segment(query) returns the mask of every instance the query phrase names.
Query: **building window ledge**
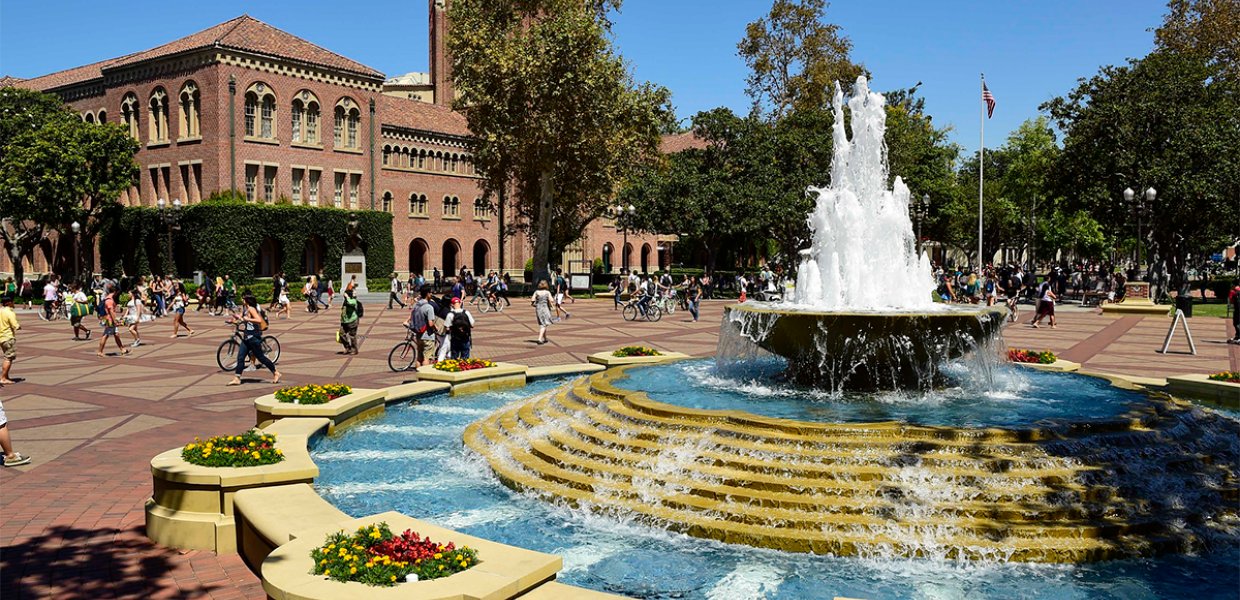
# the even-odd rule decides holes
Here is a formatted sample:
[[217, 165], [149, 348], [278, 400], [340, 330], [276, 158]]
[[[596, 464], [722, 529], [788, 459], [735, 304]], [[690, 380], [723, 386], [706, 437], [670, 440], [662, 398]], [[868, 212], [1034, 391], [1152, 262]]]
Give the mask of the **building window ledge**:
[[300, 148], [318, 150], [322, 150], [324, 145], [320, 144], [314, 144], [302, 142], [290, 142], [290, 146], [296, 148]]
[[279, 140], [274, 138], [263, 138], [259, 137], [245, 136], [243, 141], [264, 144], [275, 145], [279, 145]]
[[475, 217], [473, 220], [476, 222], [489, 222], [492, 220], [489, 218]]
[[442, 220], [449, 220], [460, 221], [462, 217], [458, 216], [456, 216], [446, 215], [442, 217]]
[[147, 149], [169, 147], [172, 143], [168, 140], [161, 140], [148, 143], [146, 146]]
[[361, 155], [363, 154], [363, 150], [359, 148], [351, 148], [337, 147], [332, 149], [336, 152]]
[[187, 144], [198, 143], [202, 141], [202, 136], [191, 136], [189, 137], [180, 137], [176, 140], [178, 145]]
[[427, 214], [416, 213], [412, 213], [407, 216], [412, 219], [428, 219], [431, 217]]

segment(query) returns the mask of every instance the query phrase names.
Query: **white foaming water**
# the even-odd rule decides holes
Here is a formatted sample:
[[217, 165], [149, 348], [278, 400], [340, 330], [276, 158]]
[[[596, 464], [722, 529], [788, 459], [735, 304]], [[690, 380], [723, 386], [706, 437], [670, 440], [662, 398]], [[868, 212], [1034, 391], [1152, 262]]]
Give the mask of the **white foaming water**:
[[914, 234], [908, 213], [910, 191], [898, 176], [891, 191], [887, 189], [888, 167], [884, 139], [886, 114], [884, 96], [869, 91], [867, 79], [859, 76], [850, 101], [852, 141], [846, 135], [842, 91], [837, 81], [833, 105], [835, 123], [833, 127], [834, 150], [830, 188], [808, 188], [818, 196], [815, 209], [808, 219], [813, 236], [811, 247], [803, 252], [795, 292], [795, 303], [821, 309], [933, 309], [934, 282], [928, 257], [916, 255]]
[[757, 563], [742, 563], [705, 593], [708, 600], [755, 600], [767, 598], [776, 591], [785, 578], [782, 570], [772, 565]]

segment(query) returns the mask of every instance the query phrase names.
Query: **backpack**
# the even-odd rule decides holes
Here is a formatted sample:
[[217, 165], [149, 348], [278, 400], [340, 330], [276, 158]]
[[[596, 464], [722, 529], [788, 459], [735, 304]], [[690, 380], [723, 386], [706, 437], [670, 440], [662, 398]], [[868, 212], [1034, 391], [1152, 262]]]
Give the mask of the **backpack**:
[[436, 317], [440, 319], [446, 319], [446, 318], [450, 311], [450, 299], [446, 296], [441, 296], [439, 300], [435, 301], [432, 301]]
[[[420, 301], [413, 306], [411, 317], [411, 329], [419, 335], [423, 335], [429, 328], [430, 324], [422, 310], [424, 301]], [[424, 304], [430, 304], [428, 301]]]
[[106, 302], [109, 297], [105, 296], [102, 301], [98, 302], [95, 308], [95, 312], [98, 318], [102, 320], [107, 318]]
[[472, 326], [469, 321], [468, 312], [463, 310], [454, 317], [454, 320], [449, 330], [451, 339], [453, 345], [462, 345], [471, 342]]
[[259, 306], [258, 310], [261, 321], [262, 321], [259, 327], [259, 331], [266, 331], [269, 327], [269, 322], [267, 314], [265, 310], [260, 307]]

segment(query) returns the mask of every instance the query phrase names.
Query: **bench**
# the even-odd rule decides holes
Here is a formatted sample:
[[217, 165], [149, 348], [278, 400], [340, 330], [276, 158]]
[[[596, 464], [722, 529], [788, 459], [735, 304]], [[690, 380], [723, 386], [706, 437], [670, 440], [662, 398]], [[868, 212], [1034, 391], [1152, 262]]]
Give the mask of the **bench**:
[[1093, 281], [1093, 287], [1083, 292], [1081, 302], [1083, 306], [1096, 306], [1100, 305], [1102, 300], [1106, 298], [1108, 293], [1107, 286], [1107, 282], [1102, 279]]
[[260, 574], [263, 562], [274, 549], [292, 540], [294, 531], [348, 521], [350, 517], [320, 497], [309, 484], [300, 483], [278, 486], [246, 489], [237, 492], [234, 499], [234, 514], [236, 522], [237, 550], [249, 568], [256, 574]]

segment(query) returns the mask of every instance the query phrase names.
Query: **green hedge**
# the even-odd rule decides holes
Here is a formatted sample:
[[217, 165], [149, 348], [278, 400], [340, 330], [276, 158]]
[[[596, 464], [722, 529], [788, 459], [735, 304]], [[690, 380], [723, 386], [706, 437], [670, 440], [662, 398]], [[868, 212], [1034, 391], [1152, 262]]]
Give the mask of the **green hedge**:
[[[280, 204], [272, 205], [216, 201], [192, 205], [183, 209], [179, 231], [173, 233], [173, 246], [188, 244], [193, 254], [192, 270], [202, 270], [211, 277], [227, 274], [240, 284], [252, 282], [261, 244], [267, 236], [276, 241], [282, 249], [282, 260], [279, 268], [293, 278], [302, 274], [303, 247], [312, 235], [322, 240], [324, 276], [337, 282], [341, 281], [340, 262], [347, 236], [348, 210]], [[162, 269], [166, 244], [158, 210], [150, 207], [127, 207], [116, 213], [100, 227], [101, 270], [109, 277], [132, 276]], [[391, 214], [387, 212], [356, 210], [366, 253], [368, 274], [384, 277], [394, 269], [394, 248]], [[125, 273], [127, 266], [136, 273]]]
[[1209, 282], [1209, 288], [1214, 294], [1215, 298], [1225, 302], [1228, 298], [1231, 290], [1235, 285], [1237, 280], [1237, 276], [1217, 276]]

